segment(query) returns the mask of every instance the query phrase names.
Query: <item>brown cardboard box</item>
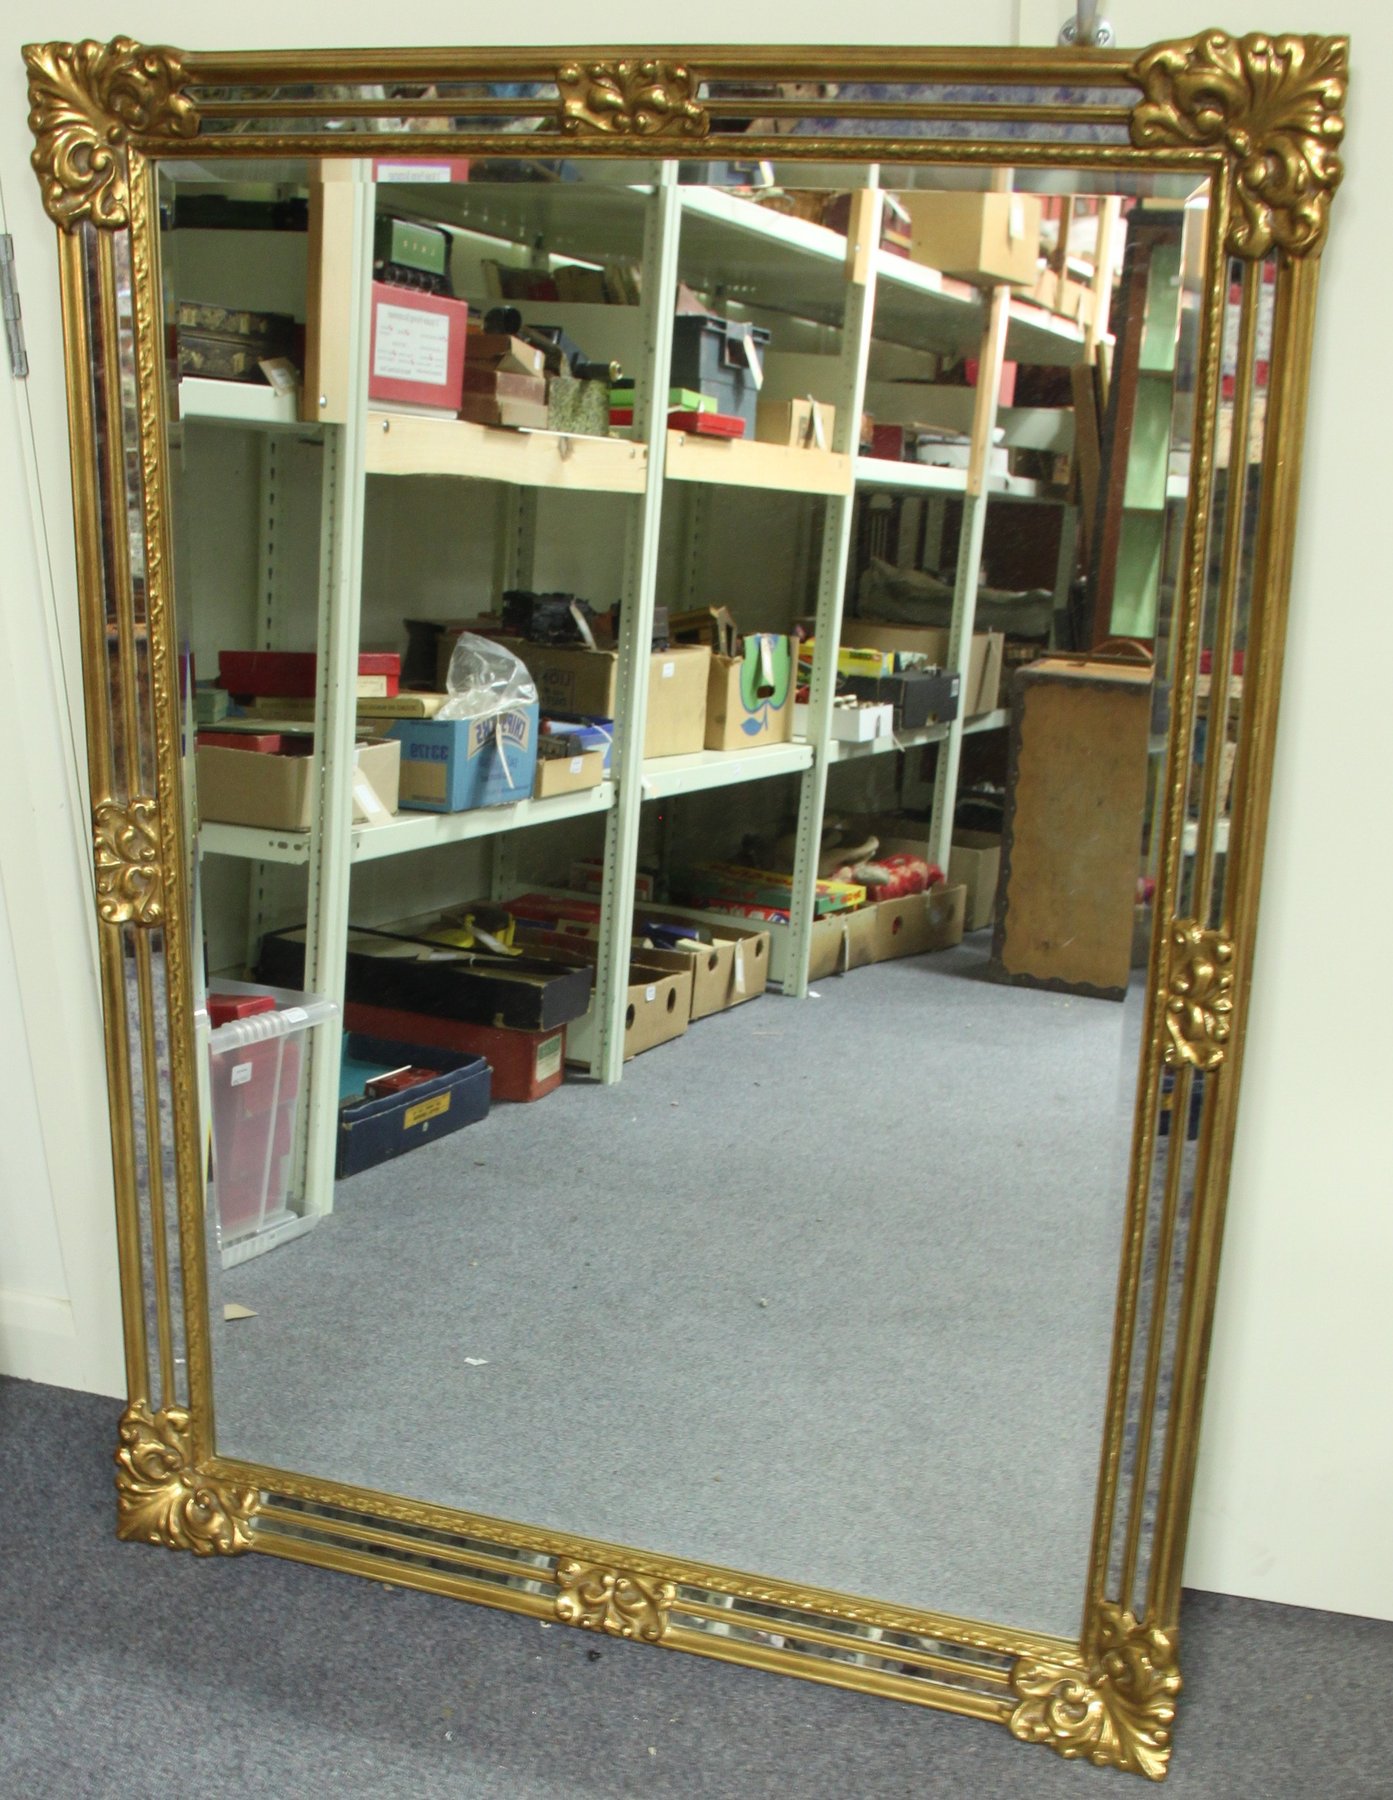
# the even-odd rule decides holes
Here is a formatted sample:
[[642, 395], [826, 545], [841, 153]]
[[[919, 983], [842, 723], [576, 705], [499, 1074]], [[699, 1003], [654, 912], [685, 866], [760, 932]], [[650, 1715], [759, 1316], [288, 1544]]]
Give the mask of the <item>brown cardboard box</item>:
[[795, 447], [832, 450], [836, 411], [835, 406], [806, 397], [789, 400], [759, 400], [757, 407], [755, 438], [760, 441]]
[[817, 980], [865, 966], [876, 960], [877, 907], [868, 905], [854, 911], [828, 915], [815, 921], [812, 929], [808, 973], [810, 980]]
[[597, 750], [570, 757], [541, 757], [537, 764], [534, 785], [534, 797], [539, 799], [598, 786], [603, 778], [604, 753]]
[[466, 341], [466, 364], [484, 365], [503, 373], [513, 373], [538, 377], [545, 375], [546, 362], [543, 350], [512, 336], [470, 331]]
[[[662, 951], [643, 948], [637, 952], [646, 960], [663, 962], [666, 957], [678, 957], [689, 961], [693, 973], [692, 1020], [702, 1018], [757, 997], [765, 992], [768, 978], [770, 935], [768, 931], [744, 927], [734, 921], [718, 923], [702, 921], [713, 942], [698, 951]], [[645, 906], [636, 911], [636, 926], [649, 919], [682, 923], [684, 916], [680, 909]]]
[[[790, 741], [793, 734], [793, 649], [787, 637], [762, 635], [746, 637], [744, 654], [735, 657], [712, 654], [707, 692], [704, 747], [713, 750], [740, 751], [767, 744]], [[748, 660], [755, 664], [755, 679], [769, 696], [751, 709], [746, 706], [742, 689], [742, 673]], [[773, 657], [767, 678], [757, 667], [761, 643], [770, 645]], [[780, 705], [773, 704], [781, 689], [783, 697]]]
[[[706, 646], [675, 646], [652, 655], [644, 749], [645, 758], [695, 753], [703, 749], [710, 651]], [[543, 712], [563, 716], [614, 719], [617, 700], [618, 651], [534, 644], [522, 639], [498, 638], [521, 659], [537, 683]]]
[[877, 962], [951, 948], [961, 942], [964, 929], [965, 886], [944, 884], [923, 893], [875, 903], [867, 909], [875, 915], [871, 959]]
[[[277, 755], [213, 746], [196, 750], [196, 770], [199, 812], [203, 821], [291, 831], [308, 831], [314, 806], [316, 761], [312, 755]], [[357, 804], [355, 795], [355, 823], [376, 823], [398, 810], [401, 744], [394, 740], [371, 740], [357, 745], [357, 768], [366, 778], [382, 812]]]
[[[625, 1006], [624, 1060], [685, 1034], [691, 1019], [693, 979], [690, 967], [675, 969], [662, 966], [642, 951], [631, 956]], [[566, 1062], [588, 1066], [595, 1052], [597, 1037], [593, 996], [591, 1006], [582, 1019], [567, 1027]], [[566, 950], [595, 960], [598, 947], [590, 941], [568, 937], [558, 940]], [[529, 948], [537, 942], [537, 934], [528, 934]]]
[[1007, 283], [1033, 289], [1037, 280], [1042, 209], [1039, 197], [1008, 193], [930, 192], [907, 192], [900, 197], [910, 217], [912, 260], [951, 275], [983, 284]]
[[[948, 653], [949, 633], [946, 628], [874, 623], [857, 619], [843, 619], [841, 646], [896, 651], [923, 655], [931, 663], [944, 666]], [[972, 718], [1000, 707], [1005, 638], [1003, 632], [974, 633], [962, 694], [962, 716]]]
[[968, 931], [983, 929], [993, 923], [1001, 857], [1001, 839], [1000, 834], [962, 829], [954, 832], [950, 852], [949, 879], [964, 884], [966, 891], [964, 927]]
[[471, 392], [462, 395], [459, 411], [459, 418], [484, 425], [505, 426], [517, 429], [546, 430], [548, 423], [547, 404], [500, 395], [493, 395]]

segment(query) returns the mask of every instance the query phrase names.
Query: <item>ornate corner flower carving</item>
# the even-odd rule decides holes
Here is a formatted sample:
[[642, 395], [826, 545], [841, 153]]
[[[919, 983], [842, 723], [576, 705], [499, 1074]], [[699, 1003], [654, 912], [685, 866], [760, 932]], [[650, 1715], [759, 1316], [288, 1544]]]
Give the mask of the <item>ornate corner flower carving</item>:
[[676, 1596], [674, 1584], [593, 1563], [565, 1559], [556, 1563], [557, 1598], [554, 1607], [558, 1620], [587, 1629], [641, 1642], [656, 1643], [664, 1636], [668, 1623], [668, 1609]]
[[1225, 1058], [1233, 1023], [1234, 945], [1230, 940], [1192, 920], [1176, 920], [1171, 926], [1165, 1019], [1168, 1036], [1164, 1059], [1173, 1066], [1187, 1064], [1206, 1072], [1217, 1068]]
[[705, 137], [710, 129], [709, 113], [696, 100], [700, 80], [687, 65], [655, 59], [627, 59], [612, 63], [571, 63], [558, 70], [557, 85], [561, 100], [561, 131], [571, 135], [608, 134], [616, 135]]
[[120, 229], [129, 223], [129, 208], [125, 148], [131, 137], [189, 138], [198, 133], [198, 118], [192, 102], [183, 94], [184, 70], [180, 54], [167, 47], [145, 47], [124, 36], [103, 45], [92, 40], [29, 45], [23, 51], [29, 82], [29, 124], [36, 141], [31, 160], [40, 182], [45, 208], [57, 225], [69, 230], [84, 219], [101, 228]]
[[1131, 73], [1147, 97], [1132, 111], [1131, 136], [1137, 147], [1220, 146], [1231, 156], [1234, 200], [1228, 246], [1231, 253], [1255, 260], [1275, 247], [1292, 255], [1319, 254], [1326, 233], [1330, 200], [1343, 172], [1338, 147], [1344, 135], [1343, 109], [1347, 90], [1348, 39], [1338, 37], [1249, 34], [1239, 38], [1214, 31], [1152, 49], [1139, 59]]
[[158, 803], [151, 797], [136, 797], [128, 804], [104, 798], [94, 809], [94, 856], [98, 913], [103, 922], [114, 924], [134, 923], [146, 927], [158, 926], [164, 919], [163, 879], [161, 867], [161, 827]]
[[193, 1464], [188, 1410], [173, 1406], [153, 1415], [143, 1401], [129, 1405], [122, 1417], [115, 1460], [118, 1503], [118, 1535], [123, 1539], [194, 1551], [195, 1555], [234, 1554], [250, 1549], [250, 1523], [259, 1499], [255, 1488], [234, 1486], [203, 1475]]
[[1067, 1760], [1079, 1759], [1160, 1780], [1164, 1779], [1171, 1750], [1171, 1733], [1181, 1681], [1176, 1657], [1176, 1633], [1140, 1625], [1131, 1613], [1111, 1603], [1102, 1604], [1093, 1655], [1084, 1669], [1022, 1658], [1014, 1666], [1010, 1684], [1020, 1700], [1009, 1720], [1010, 1731], [1023, 1742], [1046, 1744]]

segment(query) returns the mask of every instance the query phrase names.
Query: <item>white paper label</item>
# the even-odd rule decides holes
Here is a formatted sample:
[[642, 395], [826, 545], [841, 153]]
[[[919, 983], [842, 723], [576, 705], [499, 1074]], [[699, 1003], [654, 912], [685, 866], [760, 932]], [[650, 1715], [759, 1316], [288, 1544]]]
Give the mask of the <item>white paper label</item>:
[[1008, 239], [1012, 244], [1024, 235], [1025, 227], [1025, 218], [1023, 204], [1019, 198], [1012, 198], [1008, 208]]
[[583, 759], [580, 755], [570, 759], [569, 764], [569, 770], [572, 775], [577, 775], [581, 774]]
[[651, 1003], [656, 999], [656, 987], [651, 985], [645, 989], [645, 998], [646, 1002]]
[[667, 679], [672, 678], [675, 673], [675, 662], [668, 661], [662, 664], [661, 673], [661, 679]]
[[561, 1067], [563, 1039], [559, 1034], [537, 1048], [535, 1063], [535, 1075], [538, 1082], [551, 1078]]
[[233, 1067], [230, 1078], [231, 1087], [237, 1087], [247, 1084], [252, 1078], [254, 1070], [254, 1064], [247, 1062]]
[[376, 333], [372, 373], [379, 377], [410, 381], [443, 387], [447, 381], [450, 321], [445, 315], [417, 311], [388, 304], [379, 304], [376, 313]]
[[296, 1024], [305, 1022], [308, 1017], [308, 1011], [300, 1006], [281, 1010], [281, 1018], [288, 1023]]
[[746, 992], [746, 984], [744, 964], [744, 943], [737, 940], [735, 947], [733, 968], [735, 993], [742, 995]]
[[430, 183], [449, 183], [453, 177], [449, 166], [423, 163], [389, 163], [383, 162], [378, 165], [376, 178], [379, 182]]

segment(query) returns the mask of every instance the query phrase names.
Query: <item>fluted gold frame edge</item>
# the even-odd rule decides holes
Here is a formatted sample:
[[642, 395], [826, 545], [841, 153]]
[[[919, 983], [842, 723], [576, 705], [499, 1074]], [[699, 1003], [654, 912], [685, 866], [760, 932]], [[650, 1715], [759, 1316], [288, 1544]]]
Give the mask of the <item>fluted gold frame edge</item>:
[[[1025, 1741], [1159, 1780], [1168, 1768], [1177, 1695], [1180, 1578], [1244, 1043], [1274, 745], [1319, 254], [1339, 176], [1348, 47], [1344, 38], [1205, 34], [1142, 52], [749, 48], [187, 54], [126, 40], [27, 46], [35, 172], [58, 230], [108, 1068], [129, 1399], [116, 1452], [120, 1535], [210, 1555], [254, 1549], [462, 1597], [593, 1630], [994, 1719]], [[1211, 182], [1211, 231], [1195, 399], [1197, 448], [1187, 520], [1172, 730], [1148, 1016], [1090, 1569], [1077, 1641], [812, 1589], [221, 1458], [214, 1448], [200, 1131], [194, 1092], [168, 542], [152, 158], [182, 151], [204, 157], [324, 155], [333, 142], [311, 128], [325, 118], [430, 116], [430, 99], [353, 101], [342, 90], [355, 82], [419, 85], [440, 81], [541, 83], [543, 98], [511, 107], [546, 137], [460, 128], [413, 133], [413, 145], [470, 155], [563, 145], [567, 156], [700, 152], [861, 161], [915, 161], [1187, 170]], [[1258, 306], [1257, 259], [1275, 259], [1275, 319], [1250, 608], [1248, 671], [1220, 916], [1176, 917], [1206, 560], [1226, 523], [1210, 516], [1228, 258], [1246, 261], [1240, 340], [1251, 347]], [[1140, 1312], [1142, 1242], [1166, 1070], [1173, 1082], [1171, 1121], [1187, 1117], [1193, 1081], [1205, 1083], [1154, 1519], [1144, 1525], [1141, 1493], [1123, 1491], [1126, 1415], [1135, 1341], [1160, 1327]], [[992, 102], [774, 100], [770, 116], [865, 119], [867, 136], [723, 135], [720, 82], [868, 81], [993, 87]], [[141, 596], [102, 543], [119, 503], [110, 449], [121, 370], [113, 244], [126, 233], [144, 567]], [[179, 1255], [169, 1256], [155, 1102], [154, 1012], [162, 990], [173, 1054], [169, 1098]], [[869, 129], [909, 117], [1035, 126], [1033, 139], [875, 138]], [[1196, 860], [1202, 911], [1214, 885], [1218, 746], [1202, 781]], [[1230, 645], [1240, 576], [1226, 536], [1215, 643]], [[1078, 144], [1050, 132], [1080, 122], [1126, 128], [1129, 142]], [[1108, 91], [1104, 104], [1038, 100], [1040, 87]], [[1110, 1571], [1111, 1546], [1130, 1507], [1122, 1593]], [[392, 133], [354, 132], [354, 155], [400, 147]], [[452, 118], [508, 111], [493, 99], [448, 105]], [[1144, 1591], [1135, 1592], [1140, 1535], [1150, 1540]]]

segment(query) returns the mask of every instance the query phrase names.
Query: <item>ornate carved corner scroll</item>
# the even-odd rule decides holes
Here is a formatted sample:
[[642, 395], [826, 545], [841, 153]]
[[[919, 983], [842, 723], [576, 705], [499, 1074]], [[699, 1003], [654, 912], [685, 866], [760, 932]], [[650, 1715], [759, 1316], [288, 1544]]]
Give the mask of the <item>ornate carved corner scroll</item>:
[[709, 113], [696, 100], [700, 80], [687, 65], [656, 59], [627, 59], [612, 63], [571, 63], [560, 68], [556, 80], [561, 99], [560, 128], [566, 135], [615, 135], [705, 137], [710, 131]]
[[192, 102], [183, 94], [184, 70], [179, 53], [167, 47], [145, 47], [123, 36], [103, 45], [92, 40], [29, 45], [23, 50], [29, 83], [29, 124], [36, 141], [31, 160], [40, 182], [45, 209], [58, 226], [70, 230], [83, 220], [107, 229], [123, 229], [130, 220], [125, 148], [131, 138], [189, 138], [198, 134], [198, 118]]
[[557, 1619], [582, 1628], [637, 1641], [656, 1643], [664, 1637], [668, 1624], [668, 1610], [677, 1593], [672, 1583], [633, 1574], [603, 1565], [564, 1559], [556, 1564], [557, 1597], [555, 1607]]
[[1230, 155], [1234, 201], [1228, 248], [1235, 255], [1256, 260], [1276, 248], [1290, 255], [1319, 254], [1327, 230], [1330, 199], [1343, 174], [1338, 148], [1344, 133], [1343, 111], [1347, 88], [1348, 40], [1342, 37], [1245, 35], [1239, 38], [1214, 31], [1149, 50], [1133, 67], [1132, 75], [1147, 96], [1133, 111], [1130, 136], [1137, 147], [1220, 146]]
[[1101, 1610], [1093, 1653], [1085, 1669], [1023, 1658], [1014, 1665], [1011, 1682], [1019, 1701], [1009, 1720], [1010, 1731], [1022, 1742], [1046, 1744], [1067, 1760], [1079, 1759], [1158, 1780], [1164, 1779], [1171, 1751], [1171, 1733], [1181, 1681], [1177, 1663], [1175, 1633], [1139, 1625], [1131, 1613], [1105, 1601]]
[[1234, 944], [1220, 933], [1191, 920], [1175, 920], [1170, 930], [1165, 1019], [1168, 1037], [1164, 1059], [1172, 1066], [1187, 1064], [1204, 1071], [1214, 1071], [1225, 1059], [1233, 1022]]
[[104, 922], [117, 925], [131, 923], [149, 928], [160, 925], [164, 918], [163, 876], [161, 866], [161, 825], [158, 803], [151, 797], [137, 797], [127, 804], [104, 798], [94, 809], [94, 856], [98, 914]]
[[122, 1417], [115, 1460], [118, 1503], [118, 1537], [192, 1551], [197, 1555], [235, 1554], [251, 1548], [250, 1524], [259, 1500], [255, 1488], [234, 1486], [203, 1476], [192, 1462], [189, 1413], [184, 1408], [169, 1407], [153, 1415], [143, 1401], [130, 1404]]

